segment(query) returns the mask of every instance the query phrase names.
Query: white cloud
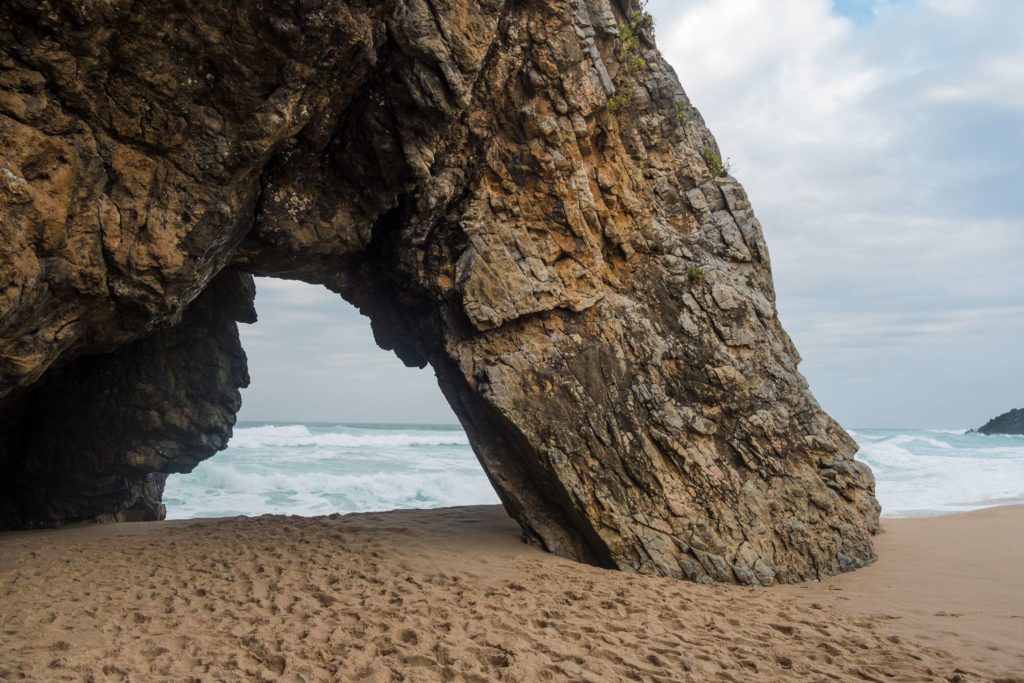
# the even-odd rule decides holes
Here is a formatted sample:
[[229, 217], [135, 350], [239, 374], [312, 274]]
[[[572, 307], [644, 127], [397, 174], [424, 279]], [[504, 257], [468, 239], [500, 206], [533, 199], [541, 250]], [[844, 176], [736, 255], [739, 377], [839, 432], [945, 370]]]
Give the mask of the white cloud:
[[[1024, 96], [1024, 60], [1016, 33], [1024, 22], [1024, 4], [1016, 1], [879, 3], [871, 19], [856, 22], [838, 15], [827, 0], [698, 0], [684, 4], [653, 1], [660, 46], [750, 194], [764, 226], [772, 255], [782, 317], [805, 357], [804, 370], [825, 405], [851, 426], [918, 423], [957, 424], [1022, 401], [1018, 388], [1024, 380], [1017, 349], [1024, 346], [1024, 325], [1012, 322], [1024, 297], [1024, 211], [1018, 188], [1024, 172], [1024, 125], [1018, 115]], [[991, 396], [964, 396], [940, 405], [931, 398], [937, 377], [950, 376], [949, 396], [958, 396], [956, 369], [969, 366], [989, 383]], [[902, 402], [878, 402], [879, 393], [902, 395]], [[915, 402], [931, 407], [928, 414], [914, 410]]]
[[930, 10], [960, 18], [965, 18], [970, 16], [973, 12], [977, 12], [981, 7], [983, 3], [978, 0], [928, 0], [925, 4]]
[[258, 278], [256, 305], [260, 320], [255, 325], [240, 325], [240, 335], [249, 360], [251, 386], [243, 392], [243, 404], [240, 419], [269, 420], [369, 422], [422, 422], [455, 423], [456, 419], [438, 387], [432, 371], [407, 368], [393, 353], [376, 347], [368, 319], [337, 295], [320, 286], [285, 280]]
[[925, 101], [937, 104], [979, 104], [1016, 111], [1024, 111], [1024, 50], [1013, 53], [1000, 54], [983, 60], [957, 73], [955, 79], [946, 79], [922, 90], [922, 96]]
[[258, 294], [261, 298], [272, 299], [275, 303], [284, 306], [313, 307], [322, 306], [333, 302], [332, 296], [335, 296], [323, 287], [311, 286], [299, 281], [270, 278], [261, 278], [259, 281]]

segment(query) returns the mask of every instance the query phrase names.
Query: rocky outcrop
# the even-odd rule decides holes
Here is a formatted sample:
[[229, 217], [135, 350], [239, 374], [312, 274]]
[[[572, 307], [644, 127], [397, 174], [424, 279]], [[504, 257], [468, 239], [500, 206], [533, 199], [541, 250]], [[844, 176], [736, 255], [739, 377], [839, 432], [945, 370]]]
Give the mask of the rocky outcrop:
[[166, 474], [190, 471], [197, 463], [225, 447], [242, 400], [238, 389], [248, 385], [248, 375], [235, 321], [254, 322], [252, 277], [229, 268], [222, 271], [187, 310], [179, 324], [122, 346], [110, 354], [82, 357], [53, 372], [8, 404], [17, 404], [15, 419], [3, 421], [3, 433], [17, 437], [5, 449], [5, 487], [0, 518], [13, 526], [26, 522], [46, 526], [95, 518], [124, 520], [163, 519], [161, 496]]
[[724, 169], [716, 143], [654, 45], [649, 19], [635, 7], [601, 0], [539, 0], [535, 2], [428, 0], [198, 3], [85, 1], [72, 5], [16, 0], [0, 7], [0, 133], [5, 141], [0, 162], [0, 384], [0, 459], [8, 524], [48, 523], [135, 510], [155, 518], [162, 473], [187, 470], [225, 444], [246, 377], [234, 321], [252, 319], [250, 274], [323, 283], [369, 315], [377, 342], [413, 366], [431, 365], [503, 502], [531, 542], [570, 558], [641, 573], [763, 585], [823, 576], [869, 563], [879, 510], [869, 469], [853, 460], [856, 444], [818, 407], [796, 367], [800, 357], [778, 322], [765, 240], [742, 187]]
[[1019, 435], [1024, 435], [1024, 409], [1011, 409], [1011, 410], [990, 420], [982, 427], [978, 428], [977, 432], [988, 435], [998, 434]]

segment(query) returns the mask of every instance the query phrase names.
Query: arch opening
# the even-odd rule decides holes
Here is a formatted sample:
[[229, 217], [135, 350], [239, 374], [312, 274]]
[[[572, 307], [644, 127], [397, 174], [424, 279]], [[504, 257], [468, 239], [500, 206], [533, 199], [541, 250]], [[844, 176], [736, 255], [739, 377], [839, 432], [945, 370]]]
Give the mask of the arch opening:
[[239, 326], [239, 336], [248, 360], [250, 384], [241, 390], [242, 402], [234, 432], [225, 450], [200, 463], [190, 472], [169, 475], [163, 497], [168, 519], [264, 514], [312, 515], [499, 503], [498, 499], [429, 368], [409, 368], [374, 342], [369, 320], [338, 295], [321, 286], [276, 278], [256, 278], [257, 323]]

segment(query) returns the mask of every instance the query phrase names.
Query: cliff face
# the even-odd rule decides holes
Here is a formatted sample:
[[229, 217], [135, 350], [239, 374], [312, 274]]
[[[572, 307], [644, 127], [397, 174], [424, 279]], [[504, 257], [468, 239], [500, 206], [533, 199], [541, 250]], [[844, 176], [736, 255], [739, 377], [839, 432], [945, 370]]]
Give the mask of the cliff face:
[[723, 167], [717, 145], [654, 45], [648, 20], [636, 8], [600, 0], [430, 0], [197, 3], [82, 2], [71, 5], [15, 0], [0, 7], [0, 230], [0, 475], [8, 485], [1, 508], [8, 526], [53, 523], [102, 515], [158, 517], [162, 473], [187, 470], [225, 444], [247, 379], [234, 321], [251, 321], [251, 274], [323, 283], [369, 315], [377, 342], [410, 365], [432, 365], [495, 488], [528, 540], [567, 557], [642, 573], [764, 585], [827, 575], [869, 563], [878, 514], [870, 471], [852, 460], [856, 445], [817, 405], [796, 368], [799, 356], [777, 320], [767, 249], [745, 193]]

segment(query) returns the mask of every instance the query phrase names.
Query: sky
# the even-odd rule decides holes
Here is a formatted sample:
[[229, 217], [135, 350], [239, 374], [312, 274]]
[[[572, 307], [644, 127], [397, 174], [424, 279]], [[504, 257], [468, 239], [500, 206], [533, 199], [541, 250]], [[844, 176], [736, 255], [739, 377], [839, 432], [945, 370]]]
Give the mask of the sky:
[[[659, 46], [717, 139], [735, 177], [745, 186], [764, 229], [772, 259], [780, 316], [804, 358], [801, 368], [822, 406], [847, 427], [971, 427], [1024, 402], [1024, 39], [1024, 1], [1002, 0], [650, 0]], [[326, 289], [260, 278], [256, 303], [261, 322], [241, 328], [254, 385], [243, 393], [242, 419], [415, 422], [455, 422], [430, 370], [406, 369], [396, 357], [375, 347], [367, 320]]]

